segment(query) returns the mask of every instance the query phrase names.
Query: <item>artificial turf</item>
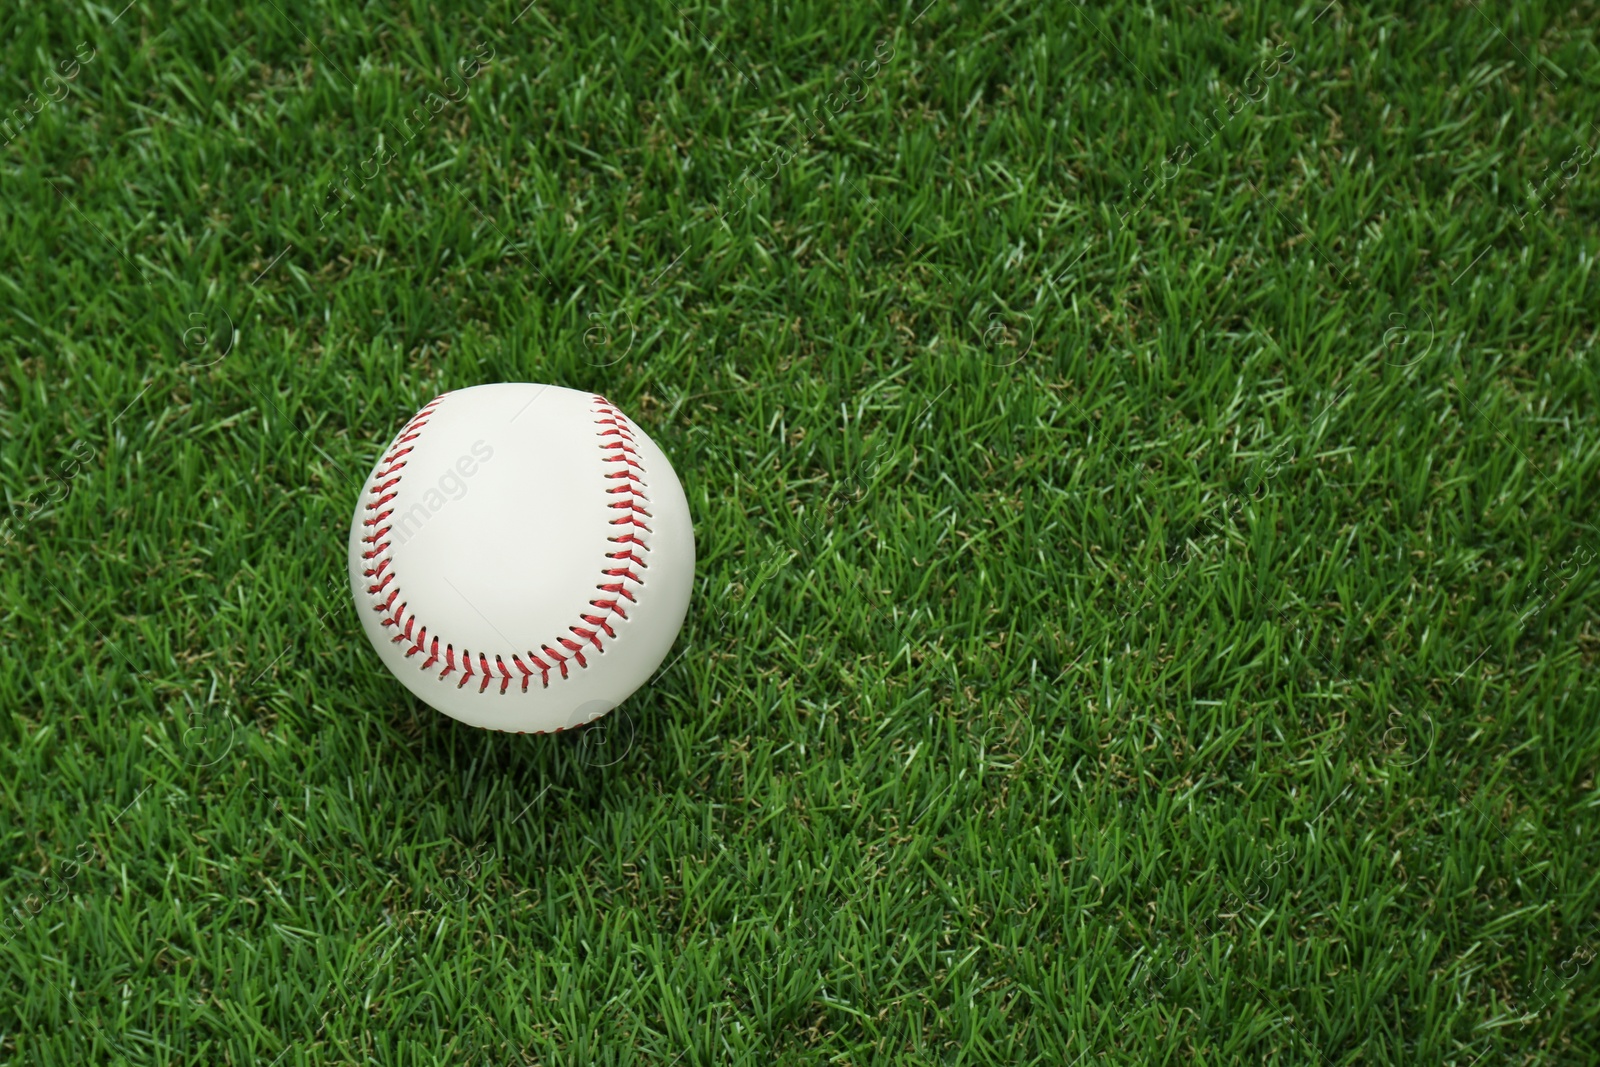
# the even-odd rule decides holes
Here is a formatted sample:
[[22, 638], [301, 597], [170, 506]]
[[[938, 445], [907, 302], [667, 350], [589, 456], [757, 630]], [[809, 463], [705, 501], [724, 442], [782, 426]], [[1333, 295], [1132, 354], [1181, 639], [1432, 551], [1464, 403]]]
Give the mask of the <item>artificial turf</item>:
[[[0, 1062], [43, 1065], [570, 1064], [1592, 1064], [1600, 1061], [1596, 522], [1597, 64], [1595, 4], [1323, 5], [850, 4], [118, 2], [8, 4], [0, 14], [0, 478], [9, 508], [1, 549]], [[359, 629], [344, 576], [345, 535], [363, 476], [399, 423], [439, 391], [506, 379], [602, 391], [664, 446], [687, 488], [700, 550], [690, 617], [659, 678], [594, 728], [550, 738], [469, 729], [422, 706], [383, 670]]]

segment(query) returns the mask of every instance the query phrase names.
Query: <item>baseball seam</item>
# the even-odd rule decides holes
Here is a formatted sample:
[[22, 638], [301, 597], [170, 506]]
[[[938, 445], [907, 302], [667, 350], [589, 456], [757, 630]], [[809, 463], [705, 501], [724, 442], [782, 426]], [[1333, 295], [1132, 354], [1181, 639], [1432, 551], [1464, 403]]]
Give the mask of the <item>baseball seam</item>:
[[[617, 484], [606, 489], [609, 510], [620, 512], [608, 525], [624, 528], [606, 540], [618, 548], [605, 554], [611, 565], [603, 568], [596, 588], [604, 595], [589, 599], [589, 610], [579, 612], [580, 624], [567, 626], [568, 632], [532, 650], [508, 655], [521, 677], [521, 691], [526, 693], [536, 668], [542, 687], [548, 688], [553, 670], [564, 680], [570, 675], [569, 662], [586, 669], [588, 647], [604, 652], [600, 636], [617, 637], [611, 620], [630, 618], [624, 604], [636, 604], [635, 588], [644, 586], [645, 556], [650, 552], [649, 533], [645, 474], [630, 421], [602, 396], [593, 395], [597, 442], [608, 470], [601, 477]], [[400, 431], [373, 477], [365, 510], [373, 515], [361, 524], [373, 531], [359, 542], [370, 547], [362, 552], [372, 610], [382, 615], [381, 627], [394, 627], [393, 643], [412, 642], [404, 657], [425, 656], [418, 669], [429, 670], [442, 659], [446, 665], [437, 678], [442, 681], [459, 670], [458, 690], [475, 676], [473, 659], [477, 660], [480, 694], [485, 693], [499, 671], [499, 693], [504, 696], [516, 678], [506, 663], [508, 654], [462, 649], [458, 657], [452, 642], [442, 643], [437, 632], [431, 637], [414, 612], [408, 615], [390, 550], [391, 515], [408, 457], [446, 392], [433, 399]]]

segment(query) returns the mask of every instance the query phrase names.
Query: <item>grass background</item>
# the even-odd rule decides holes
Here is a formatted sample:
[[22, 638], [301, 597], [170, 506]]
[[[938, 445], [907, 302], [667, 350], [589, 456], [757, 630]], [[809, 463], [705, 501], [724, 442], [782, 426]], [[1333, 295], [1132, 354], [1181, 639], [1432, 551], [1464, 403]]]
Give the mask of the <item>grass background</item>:
[[[0, 152], [0, 478], [10, 510], [1, 565], [0, 1061], [31, 1064], [1575, 1064], [1600, 1062], [1596, 522], [1597, 5], [963, 4], [391, 3], [23, 3], [0, 12], [0, 106], [21, 109]], [[383, 672], [359, 631], [343, 576], [345, 534], [362, 478], [399, 422], [438, 391], [506, 379], [604, 391], [673, 456], [698, 526], [697, 595], [665, 674], [594, 729], [545, 739], [481, 733], [427, 710]], [[461, 60], [487, 54], [460, 101], [429, 103]]]

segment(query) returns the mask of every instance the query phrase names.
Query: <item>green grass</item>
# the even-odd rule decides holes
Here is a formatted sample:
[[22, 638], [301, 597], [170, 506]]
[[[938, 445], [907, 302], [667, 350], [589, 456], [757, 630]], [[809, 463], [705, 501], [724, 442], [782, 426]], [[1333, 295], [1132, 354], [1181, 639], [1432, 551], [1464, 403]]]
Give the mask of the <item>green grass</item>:
[[[1596, 3], [1376, 6], [987, 4], [877, 5], [606, 3], [180, 3], [9, 4], [0, 15], [0, 111], [39, 106], [0, 136], [0, 478], [11, 511], [0, 556], [0, 860], [0, 1062], [43, 1065], [570, 1064], [1592, 1064], [1600, 1061], [1600, 685], [1596, 283], [1600, 77]], [[594, 729], [542, 739], [478, 732], [426, 709], [383, 671], [359, 630], [344, 579], [345, 534], [361, 480], [399, 422], [438, 391], [508, 379], [604, 391], [673, 457], [698, 526], [696, 597], [666, 672]], [[860, 97], [819, 127], [816, 112], [844, 91]], [[490, 57], [468, 82], [444, 78], [476, 54]], [[84, 44], [74, 81], [45, 83]], [[848, 91], [842, 77], [887, 55]]]

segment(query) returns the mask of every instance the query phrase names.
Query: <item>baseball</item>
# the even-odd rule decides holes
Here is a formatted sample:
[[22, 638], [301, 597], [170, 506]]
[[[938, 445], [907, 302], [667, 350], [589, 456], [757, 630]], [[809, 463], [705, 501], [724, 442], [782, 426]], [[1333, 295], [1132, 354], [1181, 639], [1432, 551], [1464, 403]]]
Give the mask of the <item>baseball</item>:
[[349, 573], [361, 624], [383, 664], [404, 686], [431, 707], [472, 726], [519, 733], [554, 732], [592, 721], [617, 706], [649, 679], [669, 652], [686, 614], [694, 567], [693, 533], [685, 495], [669, 460], [641, 428], [600, 395], [553, 386], [502, 382], [443, 393], [424, 406], [386, 446], [361, 491], [349, 537]]

